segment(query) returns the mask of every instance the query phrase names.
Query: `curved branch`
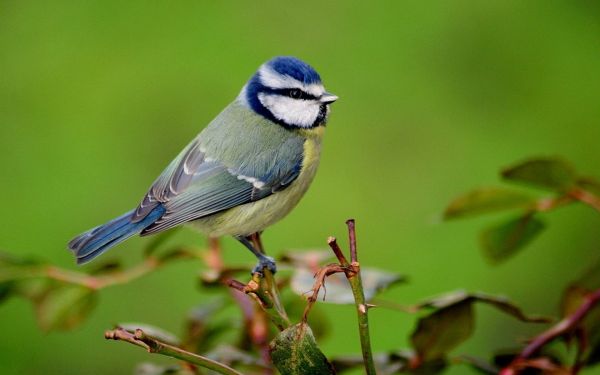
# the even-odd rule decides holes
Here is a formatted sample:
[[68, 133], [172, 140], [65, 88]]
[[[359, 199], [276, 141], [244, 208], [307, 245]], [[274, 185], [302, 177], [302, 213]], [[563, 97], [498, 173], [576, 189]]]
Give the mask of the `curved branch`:
[[228, 366], [197, 354], [186, 351], [182, 349], [160, 341], [152, 337], [145, 334], [141, 329], [137, 329], [132, 333], [122, 328], [117, 328], [105, 332], [105, 338], [111, 340], [123, 341], [144, 348], [150, 353], [160, 354], [185, 361], [217, 372], [226, 375], [242, 375], [241, 373]]

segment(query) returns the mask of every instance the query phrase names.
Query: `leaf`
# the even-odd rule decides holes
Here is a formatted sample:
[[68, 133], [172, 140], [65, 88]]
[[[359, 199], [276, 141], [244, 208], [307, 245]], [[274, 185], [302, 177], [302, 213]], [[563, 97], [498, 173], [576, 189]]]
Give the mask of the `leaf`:
[[466, 364], [479, 373], [484, 374], [499, 374], [499, 369], [494, 365], [489, 363], [485, 360], [480, 358], [466, 355], [461, 355], [456, 358], [457, 362], [458, 361]]
[[[444, 359], [439, 359], [423, 363], [420, 363], [418, 367], [414, 368], [415, 353], [408, 350], [400, 350], [387, 353], [377, 353], [373, 355], [374, 362], [376, 367], [377, 375], [389, 375], [401, 373], [406, 374], [422, 375], [441, 374], [448, 364]], [[361, 355], [350, 355], [348, 356], [340, 356], [333, 358], [331, 362], [338, 373], [359, 368], [364, 368], [364, 362]]]
[[202, 352], [213, 347], [213, 343], [221, 334], [233, 327], [228, 315], [223, 319], [219, 319], [220, 312], [226, 307], [225, 300], [222, 296], [211, 299], [205, 303], [196, 307], [189, 312], [186, 324], [186, 333], [183, 342], [185, 347], [191, 349], [195, 352]]
[[527, 315], [517, 306], [507, 298], [500, 296], [494, 296], [481, 293], [472, 293], [469, 298], [474, 302], [478, 302], [488, 304], [505, 313], [523, 322], [532, 323], [547, 323], [551, 321], [549, 318], [540, 316]]
[[526, 194], [517, 191], [501, 188], [490, 187], [492, 188], [482, 188], [474, 190], [453, 200], [448, 206], [444, 213], [444, 219], [446, 220], [505, 210], [519, 208], [525, 208], [531, 206], [535, 201], [533, 198]]
[[423, 362], [434, 359], [442, 358], [451, 350], [471, 336], [474, 328], [472, 301], [466, 300], [459, 302], [438, 310], [418, 320], [417, 326], [411, 336], [411, 342], [419, 357]]
[[39, 298], [34, 300], [37, 319], [40, 326], [44, 331], [59, 330], [68, 330], [77, 327], [87, 316], [91, 310], [95, 307], [97, 300], [97, 295], [95, 291], [91, 289], [79, 286], [69, 286], [51, 288]]
[[146, 335], [155, 339], [162, 342], [176, 346], [179, 346], [181, 341], [176, 335], [162, 328], [147, 324], [141, 323], [119, 323], [117, 326], [131, 333], [135, 333], [136, 329], [141, 329]]
[[536, 236], [540, 234], [546, 225], [540, 220], [534, 217], [532, 212], [516, 218], [504, 223], [485, 229], [480, 236], [480, 242], [485, 255], [490, 262], [497, 263], [504, 261], [513, 256], [522, 248], [533, 240]]
[[425, 362], [442, 358], [453, 349], [470, 337], [474, 328], [474, 318], [473, 303], [478, 302], [488, 304], [524, 322], [547, 322], [544, 318], [527, 316], [522, 310], [505, 298], [479, 293], [467, 293], [463, 291], [457, 291], [427, 300], [413, 307], [414, 310], [435, 309], [435, 311], [426, 316], [419, 319], [416, 327], [411, 336], [411, 342], [420, 361]]
[[[362, 268], [361, 273], [365, 297], [367, 301], [371, 300], [380, 291], [392, 285], [405, 281], [405, 277], [396, 273], [392, 273], [372, 268]], [[342, 304], [354, 304], [354, 298], [346, 276], [341, 273], [328, 276], [325, 282], [325, 287], [320, 290], [319, 295], [319, 299], [329, 303]], [[303, 296], [312, 289], [314, 282], [314, 272], [306, 268], [296, 268], [291, 280], [291, 287], [294, 292]]]
[[571, 165], [565, 161], [558, 158], [540, 158], [527, 160], [505, 169], [501, 173], [502, 177], [510, 181], [519, 182], [538, 187], [549, 189], [555, 191], [563, 191], [575, 184], [577, 176], [575, 171]]
[[223, 364], [230, 366], [251, 366], [261, 368], [267, 367], [263, 360], [253, 355], [243, 351], [236, 347], [229, 345], [220, 345], [205, 354], [205, 356]]
[[[328, 316], [323, 309], [312, 309], [308, 317], [308, 323], [310, 326], [316, 339], [326, 336], [331, 331], [332, 325]], [[291, 293], [286, 293], [281, 296], [285, 311], [286, 311], [291, 321], [299, 321], [303, 319], [306, 306], [306, 300], [295, 294]]]
[[282, 375], [312, 374], [316, 375], [321, 374], [335, 374], [335, 370], [317, 346], [315, 339], [309, 326], [304, 323], [299, 323], [288, 328], [280, 333], [270, 344], [271, 357], [274, 364]]
[[496, 296], [480, 292], [469, 293], [462, 290], [458, 290], [428, 299], [410, 308], [412, 310], [417, 311], [425, 309], [440, 309], [448, 307], [464, 301], [479, 302], [489, 304], [503, 312], [523, 322], [542, 323], [549, 322], [549, 319], [544, 317], [527, 315], [517, 306], [507, 298], [502, 296]]

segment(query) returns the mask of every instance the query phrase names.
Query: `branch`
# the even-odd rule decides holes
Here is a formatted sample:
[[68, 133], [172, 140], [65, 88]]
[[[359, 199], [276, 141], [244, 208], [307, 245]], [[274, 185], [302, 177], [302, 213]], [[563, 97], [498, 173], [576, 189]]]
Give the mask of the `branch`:
[[356, 240], [354, 220], [351, 219], [346, 222], [348, 226], [351, 256], [352, 261], [351, 265], [355, 275], [350, 275], [346, 271], [346, 275], [350, 284], [354, 297], [357, 309], [358, 322], [361, 344], [362, 354], [366, 369], [367, 375], [376, 375], [375, 367], [373, 357], [370, 341], [370, 336], [368, 322], [368, 306], [366, 302], [362, 285], [362, 280], [360, 270], [360, 265], [357, 260]]
[[82, 272], [74, 271], [50, 265], [45, 265], [38, 267], [34, 267], [22, 270], [18, 278], [46, 278], [70, 284], [82, 286], [94, 290], [99, 290], [110, 286], [124, 284], [141, 277], [161, 267], [175, 259], [194, 258], [198, 257], [195, 250], [183, 248], [177, 248], [160, 257], [154, 256], [148, 256], [140, 263], [128, 269], [111, 271], [98, 275], [90, 275]]
[[140, 329], [136, 329], [134, 334], [121, 328], [117, 328], [105, 332], [105, 338], [111, 340], [124, 341], [137, 346], [144, 348], [150, 353], [159, 354], [178, 359], [227, 375], [242, 375], [241, 373], [224, 364], [217, 362], [205, 357], [186, 351], [182, 349], [160, 341], [152, 337], [147, 335]]
[[370, 341], [370, 336], [368, 322], [368, 308], [371, 306], [366, 303], [363, 289], [360, 269], [360, 265], [357, 260], [356, 237], [354, 219], [349, 219], [346, 223], [348, 227], [351, 260], [351, 264], [347, 260], [334, 237], [328, 237], [328, 244], [338, 259], [339, 264], [330, 264], [322, 268], [316, 273], [311, 295], [308, 298], [308, 302], [303, 315], [303, 321], [307, 320], [308, 314], [316, 301], [321, 287], [324, 287], [326, 277], [336, 273], [344, 273], [349, 282], [354, 298], [357, 310], [358, 324], [363, 360], [367, 375], [376, 375], [376, 373]]
[[252, 278], [247, 285], [232, 279], [225, 283], [230, 287], [246, 294], [253, 298], [281, 332], [292, 325], [279, 299], [279, 295], [273, 292], [274, 288], [276, 291], [275, 281], [271, 272], [265, 269], [263, 276], [258, 273], [253, 274]]
[[600, 302], [600, 289], [585, 295], [584, 300], [581, 304], [572, 314], [567, 316], [550, 328], [533, 339], [513, 361], [510, 365], [503, 369], [500, 373], [502, 375], [512, 375], [516, 374], [515, 369], [520, 367], [520, 364], [525, 361], [537, 352], [544, 346], [559, 337], [576, 330], [590, 311]]
[[594, 194], [588, 191], [581, 188], [572, 188], [568, 193], [569, 196], [583, 203], [588, 205], [598, 211], [600, 211], [600, 198]]

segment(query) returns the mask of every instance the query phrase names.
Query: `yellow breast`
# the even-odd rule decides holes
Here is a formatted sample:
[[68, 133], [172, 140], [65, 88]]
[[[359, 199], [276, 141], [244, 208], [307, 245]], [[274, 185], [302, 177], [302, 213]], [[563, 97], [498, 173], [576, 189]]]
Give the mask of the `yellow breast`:
[[192, 226], [204, 233], [212, 237], [227, 235], [247, 235], [261, 231], [283, 218], [295, 207], [307, 190], [315, 176], [320, 157], [323, 128], [319, 127], [311, 130], [303, 130], [306, 140], [304, 144], [304, 152], [302, 166], [299, 176], [285, 189], [260, 200], [233, 208], [218, 214], [191, 222]]

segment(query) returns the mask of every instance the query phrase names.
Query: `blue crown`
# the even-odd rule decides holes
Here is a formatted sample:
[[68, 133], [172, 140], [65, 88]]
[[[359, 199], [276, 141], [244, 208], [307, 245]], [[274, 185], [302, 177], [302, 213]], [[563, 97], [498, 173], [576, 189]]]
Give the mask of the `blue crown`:
[[294, 57], [288, 56], [280, 56], [269, 60], [266, 64], [279, 74], [283, 75], [287, 75], [305, 84], [321, 83], [321, 79], [319, 75], [311, 66], [300, 60]]

